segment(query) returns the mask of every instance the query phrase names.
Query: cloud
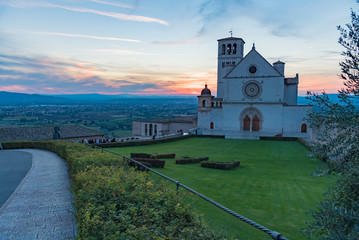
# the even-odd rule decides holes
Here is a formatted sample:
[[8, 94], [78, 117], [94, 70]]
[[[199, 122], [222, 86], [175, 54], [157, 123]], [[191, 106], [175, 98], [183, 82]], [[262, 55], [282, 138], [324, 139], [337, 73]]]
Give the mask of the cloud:
[[143, 52], [130, 50], [122, 49], [89, 49], [89, 51], [100, 53], [116, 54], [121, 55], [154, 55], [156, 54], [151, 54]]
[[42, 35], [48, 35], [59, 36], [70, 37], [85, 38], [103, 40], [117, 41], [136, 42], [141, 42], [140, 40], [130, 39], [121, 38], [113, 37], [106, 37], [89, 35], [77, 34], [68, 33], [52, 32], [43, 32], [35, 31], [21, 30], [17, 30], [19, 31], [27, 33]]
[[122, 8], [134, 9], [136, 7], [134, 6], [129, 4], [121, 3], [116, 3], [110, 2], [99, 0], [89, 0], [89, 1], [98, 3], [107, 5], [114, 6]]
[[164, 90], [163, 86], [152, 79], [151, 76], [139, 76], [129, 73], [122, 73], [123, 76], [108, 76], [105, 69], [101, 69], [92, 63], [78, 61], [70, 59], [56, 59], [45, 57], [35, 57], [19, 56], [0, 54], [0, 84], [2, 91], [9, 91], [33, 93], [51, 94], [85, 92], [103, 92], [126, 93], [140, 93], [148, 89], [157, 89], [159, 92]]
[[7, 0], [0, 0], [0, 5], [6, 5], [12, 7], [22, 8], [37, 7], [44, 7], [57, 8], [75, 12], [89, 13], [114, 18], [120, 20], [131, 21], [151, 23], [157, 23], [162, 25], [169, 26], [170, 24], [166, 21], [159, 19], [145, 16], [125, 14], [121, 13], [113, 12], [101, 11], [93, 9], [88, 8], [76, 7], [65, 6], [51, 3], [41, 2], [37, 2], [17, 0], [5, 1]]
[[153, 41], [152, 44], [159, 45], [175, 45], [192, 44], [197, 44], [202, 42], [198, 41], [194, 40], [196, 39], [185, 39], [187, 40], [177, 41]]

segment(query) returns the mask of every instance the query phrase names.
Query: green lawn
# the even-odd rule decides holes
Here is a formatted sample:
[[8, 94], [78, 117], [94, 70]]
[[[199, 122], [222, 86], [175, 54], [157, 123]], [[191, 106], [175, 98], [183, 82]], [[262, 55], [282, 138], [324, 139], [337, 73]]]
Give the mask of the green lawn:
[[[176, 157], [187, 155], [195, 157], [209, 156], [211, 161], [225, 161], [240, 160], [242, 166], [230, 171], [202, 168], [198, 164], [176, 165], [173, 160], [166, 160], [165, 168], [158, 170], [244, 216], [270, 229], [282, 233], [287, 239], [305, 239], [301, 234], [301, 230], [305, 225], [305, 221], [309, 218], [306, 212], [310, 209], [314, 209], [329, 185], [333, 181], [328, 177], [313, 177], [312, 174], [318, 167], [321, 162], [308, 156], [308, 152], [303, 146], [296, 142], [261, 141], [251, 140], [232, 140], [208, 138], [192, 138], [168, 143], [143, 146], [116, 148], [108, 149], [129, 156], [131, 152], [162, 153], [176, 153]], [[205, 220], [214, 228], [227, 231], [229, 236], [244, 239], [271, 239], [271, 237], [231, 216], [192, 194], [187, 194], [185, 190], [181, 190], [192, 201], [195, 208], [204, 215]]]

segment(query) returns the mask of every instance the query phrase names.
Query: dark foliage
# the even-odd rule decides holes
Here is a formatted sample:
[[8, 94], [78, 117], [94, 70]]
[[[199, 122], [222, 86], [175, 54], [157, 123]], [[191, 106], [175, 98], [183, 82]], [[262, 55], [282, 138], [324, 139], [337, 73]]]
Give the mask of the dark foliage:
[[206, 161], [202, 161], [201, 163], [201, 167], [210, 168], [221, 169], [226, 170], [230, 170], [234, 168], [239, 166], [240, 165], [240, 161], [226, 162], [218, 162]]

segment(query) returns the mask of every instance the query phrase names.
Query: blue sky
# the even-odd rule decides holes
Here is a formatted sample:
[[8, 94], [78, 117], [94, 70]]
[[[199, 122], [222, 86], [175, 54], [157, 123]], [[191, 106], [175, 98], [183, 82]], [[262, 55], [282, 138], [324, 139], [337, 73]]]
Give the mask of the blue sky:
[[342, 81], [338, 78], [342, 47], [337, 42], [339, 35], [336, 26], [350, 23], [350, 8], [357, 9], [358, 5], [355, 0], [271, 0], [146, 0], [0, 0], [0, 91], [49, 94], [94, 93], [117, 94], [124, 93], [150, 95], [198, 95], [206, 81], [214, 93], [216, 89], [217, 49], [217, 39], [228, 37], [232, 28], [234, 36], [244, 38], [246, 54], [255, 42], [256, 50], [270, 62], [280, 60], [286, 63], [286, 76], [291, 77], [298, 73], [300, 78], [299, 92], [303, 95], [308, 90], [334, 92], [342, 87]]

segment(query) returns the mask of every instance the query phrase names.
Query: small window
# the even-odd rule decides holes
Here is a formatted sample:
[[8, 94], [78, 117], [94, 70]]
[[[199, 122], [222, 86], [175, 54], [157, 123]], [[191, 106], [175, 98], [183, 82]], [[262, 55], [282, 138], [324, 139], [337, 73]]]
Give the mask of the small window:
[[149, 125], [145, 124], [145, 136], [147, 136], [148, 132], [148, 126]]
[[225, 66], [225, 62], [222, 62], [222, 68], [226, 67]]
[[210, 124], [210, 129], [214, 129], [214, 123], [212, 121]]
[[222, 46], [222, 55], [225, 55], [225, 52], [226, 48], [224, 43]]
[[207, 107], [207, 103], [206, 100], [203, 100], [202, 105], [202, 107]]
[[249, 69], [249, 72], [252, 74], [256, 73], [257, 69], [255, 66], [251, 66]]
[[230, 55], [232, 51], [232, 48], [231, 44], [228, 44], [227, 47], [227, 54]]
[[214, 107], [214, 102], [211, 102], [211, 107]]
[[307, 131], [307, 125], [303, 123], [301, 126], [301, 131], [302, 133], [306, 133]]
[[233, 44], [233, 54], [236, 54], [237, 52], [237, 44]]

